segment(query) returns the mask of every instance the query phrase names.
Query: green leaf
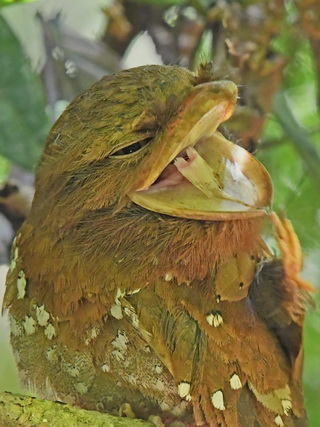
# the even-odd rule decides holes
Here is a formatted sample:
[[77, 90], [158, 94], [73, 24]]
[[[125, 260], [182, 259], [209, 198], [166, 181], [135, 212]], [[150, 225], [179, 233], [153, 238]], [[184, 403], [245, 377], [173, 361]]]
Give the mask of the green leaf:
[[212, 31], [210, 30], [205, 30], [203, 34], [202, 35], [198, 48], [196, 52], [194, 63], [194, 70], [198, 69], [199, 65], [202, 64], [211, 62], [213, 58], [212, 57], [213, 52], [212, 47]]
[[293, 114], [289, 99], [285, 92], [281, 92], [276, 95], [274, 105], [274, 112], [276, 117], [286, 134], [291, 139], [292, 143], [304, 162], [309, 172], [310, 176], [314, 179], [317, 186], [320, 192], [320, 157], [318, 152], [315, 147], [313, 142], [310, 137], [309, 132], [301, 125]]
[[9, 161], [1, 156], [0, 157], [0, 187], [2, 183], [6, 181], [7, 178], [9, 173], [10, 165]]
[[25, 3], [34, 1], [36, 0], [0, 0], [0, 7], [6, 6], [19, 3]]
[[[273, 207], [275, 211], [280, 212], [284, 211], [286, 215], [292, 222], [301, 242], [302, 246], [307, 250], [320, 247], [320, 231], [319, 200], [320, 196], [319, 183], [310, 174], [306, 164], [301, 157], [300, 153], [286, 135], [274, 118], [266, 124], [263, 140], [271, 141], [282, 141], [268, 149], [262, 150], [258, 153], [258, 157], [266, 167], [272, 178], [274, 186], [274, 200]], [[315, 145], [311, 146], [315, 151]]]
[[48, 118], [45, 112], [46, 104], [40, 80], [32, 70], [29, 62], [26, 58], [19, 42], [4, 19], [0, 15], [0, 129], [0, 154], [26, 169], [33, 169], [37, 163], [50, 125]]
[[[316, 297], [316, 309], [311, 309], [307, 315], [305, 329], [304, 362], [304, 372], [303, 370], [305, 399], [310, 426], [317, 426], [319, 418], [320, 381], [319, 370], [319, 365], [320, 343], [319, 337], [320, 331], [320, 317], [319, 308], [320, 300], [319, 293]], [[320, 252], [317, 253], [319, 259]]]

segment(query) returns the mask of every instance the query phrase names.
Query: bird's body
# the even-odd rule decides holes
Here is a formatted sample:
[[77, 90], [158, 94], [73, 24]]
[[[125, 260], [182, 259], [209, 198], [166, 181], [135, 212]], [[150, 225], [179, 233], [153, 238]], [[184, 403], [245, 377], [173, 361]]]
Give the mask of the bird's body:
[[[306, 426], [301, 387], [303, 297], [296, 274], [290, 274], [285, 247], [292, 245], [292, 230], [282, 237], [284, 262], [271, 255], [261, 236], [266, 222], [265, 207], [271, 191], [266, 173], [250, 154], [247, 161], [254, 174], [239, 172], [235, 159], [245, 155], [215, 132], [218, 124], [232, 114], [236, 94], [231, 82], [214, 82], [177, 67], [150, 66], [132, 70], [104, 78], [73, 102], [52, 129], [37, 174], [35, 199], [29, 216], [17, 236], [13, 249], [13, 259], [7, 281], [5, 305], [10, 311], [12, 341], [22, 381], [41, 396], [73, 403], [82, 407], [116, 413], [128, 403], [135, 415], [146, 419], [151, 415], [159, 415], [165, 420], [179, 419], [188, 425], [233, 426]], [[227, 182], [227, 172], [209, 161], [210, 140], [232, 165], [233, 178]], [[242, 189], [250, 187], [247, 198], [238, 201], [237, 191], [228, 188], [237, 181]], [[207, 209], [208, 200], [221, 200], [212, 211]], [[214, 172], [214, 179], [206, 170], [208, 163]], [[283, 224], [275, 223], [278, 231], [285, 228]]]

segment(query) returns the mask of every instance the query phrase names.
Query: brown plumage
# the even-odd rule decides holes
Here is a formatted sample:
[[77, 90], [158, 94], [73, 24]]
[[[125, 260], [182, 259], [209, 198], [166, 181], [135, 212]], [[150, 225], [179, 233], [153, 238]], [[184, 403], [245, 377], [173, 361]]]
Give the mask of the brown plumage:
[[177, 67], [147, 66], [103, 78], [75, 100], [52, 128], [37, 172], [35, 197], [31, 211], [15, 240], [4, 305], [10, 312], [12, 339], [22, 382], [43, 397], [65, 401], [84, 407], [117, 414], [129, 403], [135, 415], [146, 419], [151, 415], [160, 415], [165, 425], [177, 418], [188, 425], [233, 426], [306, 426], [301, 387], [302, 332], [306, 283], [299, 278], [301, 256], [298, 243], [288, 221], [280, 221], [274, 214], [270, 217], [281, 240], [282, 261], [273, 257], [261, 237], [268, 222], [272, 188], [267, 172], [249, 153], [224, 139], [215, 129], [233, 113], [237, 89], [231, 82], [211, 80]]

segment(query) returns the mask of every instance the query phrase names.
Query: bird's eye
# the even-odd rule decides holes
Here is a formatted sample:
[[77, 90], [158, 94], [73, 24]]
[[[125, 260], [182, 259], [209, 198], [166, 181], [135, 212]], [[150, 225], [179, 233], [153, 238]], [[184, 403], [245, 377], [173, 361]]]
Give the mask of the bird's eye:
[[120, 149], [110, 154], [111, 157], [115, 157], [129, 155], [138, 151], [149, 143], [152, 139], [152, 137], [148, 137], [140, 141], [134, 142], [134, 143]]

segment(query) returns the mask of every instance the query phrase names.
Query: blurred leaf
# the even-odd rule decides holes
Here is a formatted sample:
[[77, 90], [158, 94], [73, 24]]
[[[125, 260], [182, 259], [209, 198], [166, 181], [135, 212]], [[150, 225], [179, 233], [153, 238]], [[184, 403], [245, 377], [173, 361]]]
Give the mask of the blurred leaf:
[[0, 7], [6, 6], [19, 3], [25, 3], [34, 1], [36, 0], [0, 0]]
[[5, 158], [1, 156], [0, 157], [0, 185], [7, 179], [9, 172], [9, 168], [10, 164], [8, 160]]
[[313, 53], [308, 42], [304, 39], [297, 40], [292, 30], [285, 32], [277, 42], [279, 49], [290, 55], [290, 60], [285, 70], [284, 86], [282, 91], [274, 99], [273, 107], [275, 118], [268, 123], [264, 130], [263, 140], [280, 141], [284, 143], [274, 145], [272, 150], [266, 150], [260, 154], [260, 158], [264, 161], [273, 178], [275, 190], [274, 205], [276, 210], [285, 210], [288, 216], [292, 220], [303, 246], [308, 250], [320, 247], [320, 217], [319, 212], [320, 184], [320, 137], [319, 132], [320, 126], [319, 113], [317, 109], [316, 93], [317, 81], [315, 70]]
[[[312, 50], [310, 45], [308, 41], [303, 41], [297, 46], [293, 53], [292, 59], [289, 63], [285, 71], [285, 80], [284, 78], [285, 87], [289, 87], [300, 86], [312, 82], [316, 82], [316, 72], [315, 63]], [[294, 40], [291, 40], [291, 50], [295, 45]]]
[[320, 157], [318, 151], [316, 150], [308, 132], [297, 120], [292, 111], [289, 100], [285, 92], [281, 92], [276, 95], [274, 105], [274, 112], [280, 124], [304, 162], [310, 175], [314, 180], [320, 192]]
[[[284, 87], [292, 87], [302, 85], [311, 81], [316, 81], [316, 61], [310, 40], [307, 38], [305, 33], [301, 31], [299, 20], [299, 14], [297, 2], [293, 0], [287, 0], [285, 6], [286, 12], [281, 33], [271, 41], [271, 44], [274, 49], [288, 58], [288, 63], [285, 69], [284, 76]], [[303, 1], [300, 3], [308, 3]]]
[[212, 39], [212, 31], [210, 30], [205, 30], [202, 35], [198, 48], [195, 55], [194, 65], [193, 67], [195, 70], [202, 64], [208, 63], [212, 61], [213, 52]]
[[305, 336], [305, 347], [304, 370], [304, 386], [306, 406], [307, 406], [310, 425], [315, 427], [318, 425], [319, 417], [320, 382], [320, 367], [319, 363], [320, 345], [319, 334], [320, 336], [320, 318], [319, 309], [320, 299], [318, 294], [316, 298], [317, 309], [309, 312], [306, 319]]
[[0, 154], [26, 169], [32, 169], [38, 162], [49, 126], [49, 122], [45, 112], [46, 104], [40, 81], [31, 68], [29, 61], [25, 58], [24, 53], [19, 42], [4, 19], [0, 15], [0, 67], [1, 71], [0, 76]]
[[309, 174], [301, 158], [299, 153], [291, 143], [284, 135], [283, 130], [274, 119], [268, 122], [265, 128], [263, 139], [270, 141], [270, 140], [283, 141], [282, 143], [278, 143], [270, 149], [262, 150], [257, 154], [268, 170], [272, 178], [274, 185], [274, 208], [277, 212], [285, 211], [287, 216], [292, 220], [294, 226], [304, 248], [311, 248], [320, 247], [320, 233], [319, 202], [320, 192], [317, 187], [318, 185]]

